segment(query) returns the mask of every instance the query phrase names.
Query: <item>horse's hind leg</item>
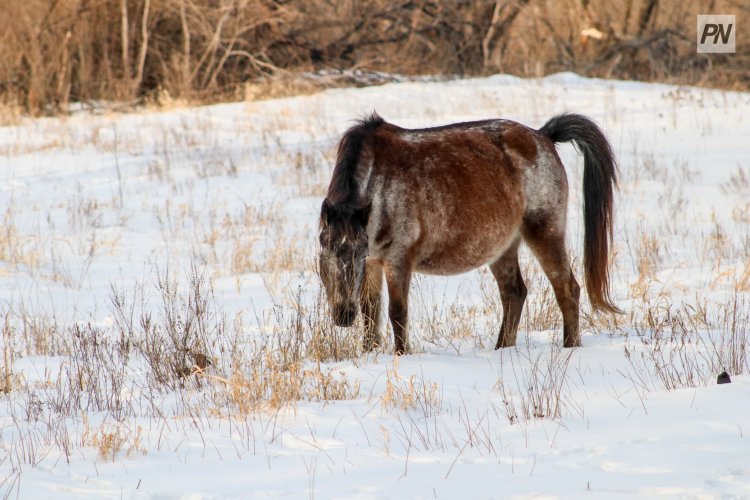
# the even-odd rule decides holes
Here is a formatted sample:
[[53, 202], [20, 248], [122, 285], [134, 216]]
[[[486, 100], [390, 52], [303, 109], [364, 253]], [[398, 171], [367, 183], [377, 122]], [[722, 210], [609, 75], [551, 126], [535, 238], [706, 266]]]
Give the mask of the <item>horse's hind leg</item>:
[[490, 269], [498, 284], [503, 308], [503, 317], [500, 331], [495, 348], [515, 346], [518, 327], [525, 299], [527, 294], [527, 290], [522, 277], [518, 260], [518, 249], [521, 238], [517, 238], [500, 258], [490, 264]]
[[563, 317], [563, 339], [564, 347], [580, 347], [579, 322], [579, 304], [580, 288], [572, 271], [565, 246], [564, 223], [555, 224], [551, 218], [532, 222], [525, 220], [522, 232], [525, 241], [540, 263], [553, 288], [557, 302]]
[[383, 344], [379, 329], [380, 323], [381, 294], [383, 274], [382, 266], [368, 261], [366, 265], [362, 288], [360, 298], [360, 305], [363, 316], [364, 324], [363, 350], [370, 351]]

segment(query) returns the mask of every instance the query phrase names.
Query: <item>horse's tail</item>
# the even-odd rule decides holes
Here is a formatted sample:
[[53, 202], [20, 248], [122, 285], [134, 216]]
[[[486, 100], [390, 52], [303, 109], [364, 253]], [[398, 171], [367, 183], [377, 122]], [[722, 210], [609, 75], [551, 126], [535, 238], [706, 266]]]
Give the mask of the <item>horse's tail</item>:
[[585, 236], [584, 251], [585, 284], [592, 307], [597, 310], [609, 312], [621, 312], [613, 303], [610, 296], [608, 263], [610, 246], [612, 241], [613, 207], [613, 191], [617, 184], [617, 166], [612, 149], [602, 130], [591, 120], [581, 115], [568, 113], [558, 115], [549, 120], [539, 131], [546, 136], [554, 143], [572, 141], [584, 157], [583, 188], [583, 200]]

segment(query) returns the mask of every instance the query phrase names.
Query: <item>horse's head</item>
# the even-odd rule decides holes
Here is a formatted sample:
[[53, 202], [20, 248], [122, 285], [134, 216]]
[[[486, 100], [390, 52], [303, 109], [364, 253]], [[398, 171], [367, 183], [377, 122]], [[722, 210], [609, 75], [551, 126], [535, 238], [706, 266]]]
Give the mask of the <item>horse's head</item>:
[[319, 273], [324, 286], [334, 322], [337, 326], [348, 327], [352, 325], [357, 315], [359, 298], [365, 269], [365, 261], [368, 251], [368, 241], [366, 227], [369, 207], [357, 208], [345, 204], [333, 205], [326, 199], [321, 207], [320, 228], [320, 237]]

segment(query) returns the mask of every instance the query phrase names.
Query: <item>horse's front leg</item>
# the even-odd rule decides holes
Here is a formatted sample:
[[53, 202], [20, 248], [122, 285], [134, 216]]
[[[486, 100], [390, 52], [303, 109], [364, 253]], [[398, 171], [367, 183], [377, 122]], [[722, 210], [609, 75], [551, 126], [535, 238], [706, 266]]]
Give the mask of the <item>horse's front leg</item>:
[[381, 345], [382, 339], [379, 329], [380, 318], [381, 296], [383, 268], [380, 264], [368, 260], [366, 264], [365, 273], [360, 298], [360, 305], [364, 321], [364, 327], [363, 350], [370, 351]]
[[389, 297], [389, 317], [394, 333], [395, 355], [401, 355], [406, 354], [407, 350], [408, 296], [411, 274], [411, 267], [404, 263], [394, 265], [388, 262], [385, 267], [385, 273]]

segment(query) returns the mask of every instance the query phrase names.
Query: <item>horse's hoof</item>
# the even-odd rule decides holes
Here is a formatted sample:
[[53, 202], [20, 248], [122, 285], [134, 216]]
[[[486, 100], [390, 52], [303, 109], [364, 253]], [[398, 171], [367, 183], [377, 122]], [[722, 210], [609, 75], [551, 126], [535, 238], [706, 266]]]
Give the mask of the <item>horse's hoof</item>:
[[515, 338], [513, 341], [502, 339], [498, 339], [497, 344], [496, 342], [495, 350], [508, 347], [513, 347], [516, 345]]
[[406, 355], [411, 353], [411, 349], [408, 345], [404, 347], [398, 347], [394, 349], [394, 355], [399, 356], [401, 356]]

